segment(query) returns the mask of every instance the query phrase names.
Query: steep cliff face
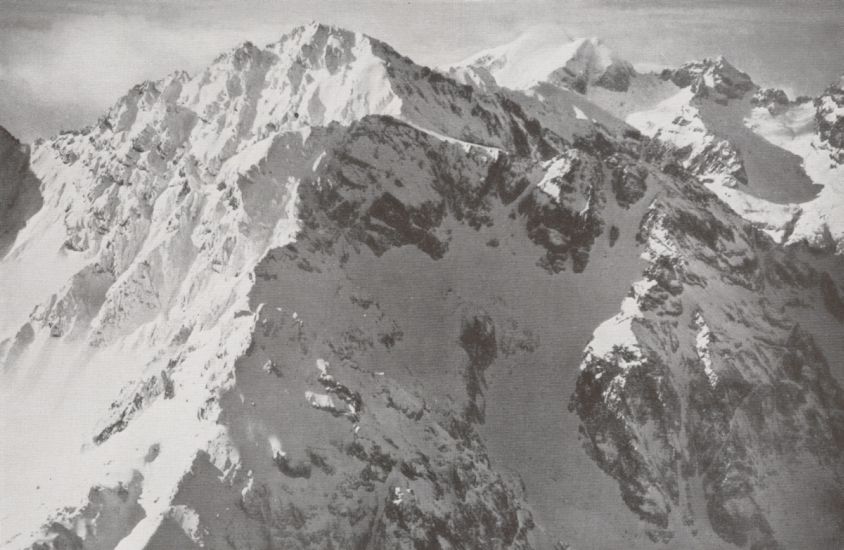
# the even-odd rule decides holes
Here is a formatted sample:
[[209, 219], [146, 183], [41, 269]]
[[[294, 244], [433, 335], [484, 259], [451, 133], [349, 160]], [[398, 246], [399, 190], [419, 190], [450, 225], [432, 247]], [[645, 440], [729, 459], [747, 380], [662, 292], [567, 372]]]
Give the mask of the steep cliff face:
[[[618, 480], [625, 502], [656, 529], [650, 532], [654, 540], [671, 541], [676, 530], [695, 526], [704, 516], [720, 538], [737, 545], [764, 548], [803, 546], [832, 547], [840, 537], [841, 487], [825, 485], [841, 476], [843, 394], [841, 393], [840, 350], [832, 348], [835, 371], [809, 333], [802, 327], [794, 310], [815, 310], [826, 330], [841, 331], [841, 321], [824, 289], [831, 277], [840, 280], [841, 261], [835, 260], [833, 276], [800, 262], [797, 255], [776, 248], [754, 228], [729, 219], [733, 216], [713, 196], [692, 187], [671, 190], [652, 203], [650, 212], [643, 218], [640, 233], [650, 263], [626, 299], [619, 314], [598, 327], [586, 352], [571, 406], [583, 422], [586, 449], [603, 469]], [[807, 530], [789, 520], [789, 508], [798, 500], [824, 518]]]
[[38, 181], [29, 169], [29, 149], [0, 126], [0, 259], [4, 256], [16, 238], [17, 234], [27, 221], [41, 206], [42, 201]]
[[669, 80], [680, 88], [689, 88], [696, 98], [710, 98], [717, 103], [726, 105], [730, 99], [739, 99], [756, 88], [749, 75], [737, 69], [723, 57], [712, 59], [705, 59], [699, 62], [694, 62], [686, 64], [677, 69], [665, 69], [660, 76], [663, 80]]
[[[841, 536], [842, 414], [840, 326], [843, 318], [840, 256], [785, 248], [723, 205], [676, 146], [643, 135], [561, 83], [543, 83], [526, 93], [500, 88], [482, 72], [463, 72], [469, 86], [415, 64], [376, 39], [332, 27], [310, 24], [263, 49], [244, 43], [194, 77], [181, 73], [135, 87], [95, 126], [35, 145], [29, 166], [41, 183], [44, 205], [26, 223], [0, 264], [0, 280], [18, 284], [20, 293], [3, 296], [0, 347], [3, 404], [4, 485], [20, 497], [2, 507], [4, 545], [19, 548], [497, 548], [624, 547], [820, 547]], [[590, 83], [611, 93], [635, 93], [638, 76], [629, 71], [630, 86], [598, 84], [610, 68], [592, 70], [604, 54], [578, 49]], [[729, 97], [723, 77], [711, 87]], [[799, 496], [780, 488], [802, 486]]]
[[815, 118], [819, 138], [821, 143], [826, 144], [831, 150], [831, 154], [838, 163], [844, 162], [844, 155], [842, 151], [844, 147], [844, 76], [838, 82], [832, 85], [820, 96], [813, 102], [816, 109]]

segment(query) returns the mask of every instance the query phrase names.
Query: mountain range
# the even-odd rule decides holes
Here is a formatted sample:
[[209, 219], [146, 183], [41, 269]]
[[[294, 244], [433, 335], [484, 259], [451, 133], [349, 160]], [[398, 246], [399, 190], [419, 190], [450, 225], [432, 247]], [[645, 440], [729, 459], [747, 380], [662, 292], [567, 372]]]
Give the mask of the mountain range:
[[722, 57], [650, 72], [625, 61], [595, 37], [555, 45], [527, 36], [446, 67], [426, 68], [367, 35], [313, 22], [262, 48], [248, 42], [222, 54], [197, 75], [178, 72], [134, 87], [93, 125], [25, 145], [0, 129], [0, 434], [3, 498], [0, 510], [3, 547], [37, 549], [504, 548], [754, 548], [840, 548], [844, 532], [844, 78], [813, 99], [761, 87]]

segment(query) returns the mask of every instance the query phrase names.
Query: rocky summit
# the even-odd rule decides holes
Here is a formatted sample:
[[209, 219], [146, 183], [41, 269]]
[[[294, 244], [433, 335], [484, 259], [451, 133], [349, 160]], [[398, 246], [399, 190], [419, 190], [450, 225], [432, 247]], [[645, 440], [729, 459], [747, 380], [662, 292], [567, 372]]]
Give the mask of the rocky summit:
[[844, 535], [844, 185], [841, 82], [812, 99], [763, 88], [722, 57], [653, 73], [638, 71], [595, 38], [554, 44], [526, 37], [439, 70], [421, 66], [374, 37], [311, 23], [262, 48], [246, 42], [194, 75], [181, 72], [133, 87], [95, 124], [25, 146], [0, 129], [0, 375], [2, 471], [2, 547], [12, 549], [325, 549], [840, 548]]

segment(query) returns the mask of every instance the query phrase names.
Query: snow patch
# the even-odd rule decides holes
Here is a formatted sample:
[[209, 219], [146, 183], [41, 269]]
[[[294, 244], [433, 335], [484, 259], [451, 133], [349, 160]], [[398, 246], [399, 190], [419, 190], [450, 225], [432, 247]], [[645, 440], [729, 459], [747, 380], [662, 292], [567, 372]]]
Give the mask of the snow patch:
[[327, 371], [329, 366], [329, 363], [323, 359], [319, 357], [316, 361], [316, 368], [320, 371], [321, 375], [328, 375]]
[[271, 457], [275, 457], [279, 455], [284, 456], [285, 454], [283, 451], [281, 442], [279, 438], [275, 435], [268, 436], [268, 442], [270, 446], [271, 452]]
[[572, 162], [568, 155], [562, 155], [554, 160], [546, 162], [543, 166], [546, 171], [541, 180], [537, 185], [537, 187], [558, 202], [560, 199], [560, 180], [571, 170]]
[[489, 155], [494, 159], [503, 151], [496, 147], [473, 143], [457, 139], [422, 127], [412, 122], [406, 121], [405, 123], [417, 130], [447, 143], [459, 145], [463, 150], [465, 152], [469, 152], [473, 149], [478, 149]]
[[572, 106], [576, 119], [583, 120], [589, 120], [589, 118], [581, 109], [574, 105]]
[[305, 391], [305, 400], [314, 408], [328, 410], [334, 410], [335, 406], [331, 396], [326, 394], [320, 394], [310, 391]]
[[312, 171], [315, 172], [317, 171], [322, 161], [326, 154], [324, 150], [317, 158], [314, 162], [312, 166]]
[[[642, 360], [642, 355], [638, 340], [633, 329], [633, 324], [636, 319], [642, 318], [642, 312], [639, 306], [639, 299], [647, 294], [657, 282], [646, 279], [635, 282], [630, 293], [622, 302], [620, 312], [613, 317], [602, 323], [594, 330], [592, 338], [585, 351], [584, 360], [581, 364], [581, 369], [585, 369], [589, 361], [598, 358], [612, 360], [623, 368], [628, 368]], [[623, 351], [629, 357], [624, 357], [614, 352]]]
[[698, 356], [703, 365], [705, 373], [709, 382], [712, 387], [716, 386], [718, 381], [718, 377], [713, 368], [710, 345], [714, 338], [714, 336], [700, 313], [696, 312], [693, 319], [697, 330], [695, 345]]

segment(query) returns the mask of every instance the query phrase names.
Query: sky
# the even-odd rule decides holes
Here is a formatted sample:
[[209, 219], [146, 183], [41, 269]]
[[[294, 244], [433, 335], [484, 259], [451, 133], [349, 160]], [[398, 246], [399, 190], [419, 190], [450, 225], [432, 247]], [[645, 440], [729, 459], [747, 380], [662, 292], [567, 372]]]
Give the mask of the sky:
[[276, 40], [293, 27], [314, 20], [368, 33], [387, 42], [422, 65], [437, 66], [456, 62], [479, 50], [507, 42], [526, 32], [542, 32], [549, 41], [584, 36], [599, 36], [622, 57], [632, 62], [675, 66], [686, 61], [722, 54], [762, 85], [780, 87], [791, 94], [815, 95], [844, 72], [844, 0], [677, 0], [670, 2], [642, 0], [531, 0], [516, 2], [509, 0], [351, 0], [341, 1], [197, 0], [0, 0], [0, 123], [25, 142], [92, 123], [133, 85], [147, 79], [158, 79], [175, 70], [198, 71], [220, 53], [247, 39], [261, 46]]

